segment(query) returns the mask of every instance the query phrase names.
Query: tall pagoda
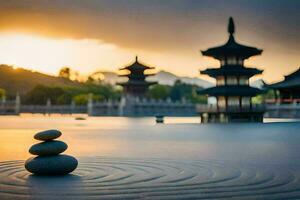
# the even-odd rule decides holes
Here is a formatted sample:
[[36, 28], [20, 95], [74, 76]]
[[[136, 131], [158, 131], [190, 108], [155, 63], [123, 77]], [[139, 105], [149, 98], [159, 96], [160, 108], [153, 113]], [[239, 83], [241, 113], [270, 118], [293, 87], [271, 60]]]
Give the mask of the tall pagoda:
[[216, 86], [199, 91], [200, 94], [204, 94], [215, 97], [217, 101], [216, 106], [200, 107], [198, 110], [201, 115], [202, 122], [206, 123], [211, 122], [262, 122], [263, 118], [263, 106], [252, 105], [252, 98], [261, 92], [261, 90], [257, 88], [249, 87], [249, 79], [253, 76], [261, 73], [264, 71], [254, 68], [249, 68], [244, 66], [244, 61], [253, 56], [262, 55], [263, 50], [253, 47], [247, 46], [237, 43], [234, 36], [235, 32], [235, 25], [232, 17], [230, 17], [228, 27], [229, 39], [224, 45], [212, 48], [202, 51], [202, 55], [214, 58], [220, 61], [220, 68], [209, 68], [200, 72], [202, 74], [208, 75], [216, 79]]
[[149, 87], [150, 86], [157, 83], [158, 82], [151, 82], [146, 80], [146, 77], [154, 75], [154, 74], [147, 73], [146, 75], [145, 71], [147, 70], [154, 69], [154, 67], [147, 66], [139, 62], [138, 57], [136, 57], [135, 62], [128, 66], [124, 67], [120, 69], [121, 72], [126, 71], [128, 72], [126, 74], [118, 75], [121, 77], [127, 77], [129, 81], [119, 83], [117, 84], [122, 86], [124, 90], [124, 94], [127, 96], [136, 97], [145, 97]]

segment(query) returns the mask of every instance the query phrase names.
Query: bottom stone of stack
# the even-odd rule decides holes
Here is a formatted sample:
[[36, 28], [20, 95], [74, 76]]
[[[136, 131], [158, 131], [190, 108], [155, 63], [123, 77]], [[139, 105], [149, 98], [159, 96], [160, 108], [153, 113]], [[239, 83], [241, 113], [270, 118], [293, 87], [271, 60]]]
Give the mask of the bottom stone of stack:
[[40, 156], [29, 158], [25, 163], [25, 168], [30, 172], [37, 175], [63, 175], [68, 174], [75, 170], [77, 168], [78, 162], [74, 157], [66, 155], [56, 155], [52, 156]]

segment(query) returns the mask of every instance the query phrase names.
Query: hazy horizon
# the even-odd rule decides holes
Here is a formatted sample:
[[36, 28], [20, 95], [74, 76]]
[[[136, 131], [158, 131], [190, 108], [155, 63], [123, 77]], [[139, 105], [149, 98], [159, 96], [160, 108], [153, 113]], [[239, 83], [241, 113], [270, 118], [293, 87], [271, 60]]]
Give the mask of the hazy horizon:
[[263, 75], [258, 77], [270, 82], [281, 80], [286, 75], [300, 67], [299, 57], [300, 51], [300, 15], [298, 11], [300, 7], [300, 3], [292, 0], [282, 1], [264, 0], [241, 1], [235, 0], [228, 1], [194, 0], [181, 1], [177, 0], [170, 1], [146, 0], [88, 0], [84, 1], [74, 0], [54, 0], [50, 1], [42, 0], [38, 1], [30, 0], [12, 0], [10, 1], [0, 1], [0, 63], [16, 66], [54, 75], [62, 66], [69, 66], [83, 74], [90, 73], [94, 71], [116, 71], [121, 67], [134, 61], [134, 56], [139, 55], [141, 61], [155, 67], [157, 71], [164, 70], [180, 76], [198, 77], [209, 80], [207, 76], [200, 76], [199, 71], [208, 67], [217, 67], [218, 63], [214, 59], [202, 57], [200, 51], [226, 42], [228, 37], [226, 29], [229, 16], [233, 16], [236, 24], [236, 39], [241, 43], [264, 49], [262, 56], [258, 56], [247, 61], [247, 66], [253, 66], [265, 70]]

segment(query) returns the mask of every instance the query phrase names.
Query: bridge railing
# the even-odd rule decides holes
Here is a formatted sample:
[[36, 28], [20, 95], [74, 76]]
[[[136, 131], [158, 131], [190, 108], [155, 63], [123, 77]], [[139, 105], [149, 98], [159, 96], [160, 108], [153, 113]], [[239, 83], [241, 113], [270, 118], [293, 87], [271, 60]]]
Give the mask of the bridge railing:
[[250, 108], [250, 106], [245, 107], [234, 106], [222, 107], [218, 107], [215, 105], [197, 105], [197, 107], [196, 108], [199, 113], [209, 113], [226, 112], [234, 112], [238, 113], [243, 112], [264, 112], [265, 110], [265, 106], [261, 104], [253, 104]]
[[267, 104], [300, 104], [300, 100], [299, 98], [287, 99], [283, 98], [279, 99], [280, 98], [276, 99], [266, 99], [265, 102]]
[[0, 115], [7, 115], [14, 114], [18, 114], [18, 108], [15, 101], [2, 101], [0, 104]]

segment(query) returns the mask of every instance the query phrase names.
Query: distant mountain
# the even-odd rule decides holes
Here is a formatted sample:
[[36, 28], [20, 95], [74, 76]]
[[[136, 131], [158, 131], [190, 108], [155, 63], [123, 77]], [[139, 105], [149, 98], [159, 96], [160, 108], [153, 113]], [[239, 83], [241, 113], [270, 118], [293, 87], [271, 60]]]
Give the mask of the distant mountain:
[[[180, 80], [185, 83], [192, 84], [205, 88], [214, 86], [214, 84], [208, 81], [196, 77], [192, 78], [193, 77], [187, 77], [177, 76], [174, 74], [169, 72], [163, 71], [159, 71], [156, 75], [148, 78], [148, 80], [154, 81], [158, 81], [160, 85], [161, 84], [168, 85], [173, 85], [175, 81], [179, 79]], [[122, 79], [118, 77], [117, 73], [104, 71], [104, 72], [98, 71], [100, 72], [94, 73], [96, 74], [100, 74], [100, 75], [103, 79], [103, 81], [107, 83], [114, 84]], [[251, 82], [250, 81], [250, 85], [253, 87], [259, 88], [261, 89], [263, 87], [264, 83], [263, 79], [259, 79]]]
[[[163, 71], [159, 71], [156, 75], [148, 78], [147, 80], [152, 81], [158, 81], [159, 84], [169, 85], [173, 85], [174, 84], [176, 80], [180, 80], [185, 83], [192, 84], [205, 88], [213, 86], [214, 85], [210, 82], [199, 78], [185, 77], [177, 76], [169, 72]], [[95, 73], [96, 74], [101, 74], [102, 80], [107, 83], [114, 84], [118, 81], [120, 81], [121, 80], [116, 73], [112, 72], [100, 72], [102, 71]]]
[[6, 65], [0, 65], [0, 88], [4, 88], [9, 96], [15, 96], [17, 92], [18, 93], [22, 95], [26, 93], [39, 84], [53, 86], [81, 86], [82, 84], [78, 82], [73, 81], [63, 78], [48, 75], [20, 68], [14, 69], [13, 67]]
[[190, 77], [178, 76], [173, 74], [169, 72], [163, 71], [159, 71], [155, 76], [151, 77], [149, 77], [149, 80], [153, 80], [157, 81], [161, 84], [169, 85], [173, 85], [176, 80], [180, 80], [185, 83], [192, 84], [205, 88], [213, 86], [214, 85], [210, 82], [196, 77]]

